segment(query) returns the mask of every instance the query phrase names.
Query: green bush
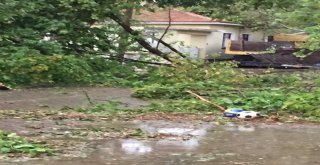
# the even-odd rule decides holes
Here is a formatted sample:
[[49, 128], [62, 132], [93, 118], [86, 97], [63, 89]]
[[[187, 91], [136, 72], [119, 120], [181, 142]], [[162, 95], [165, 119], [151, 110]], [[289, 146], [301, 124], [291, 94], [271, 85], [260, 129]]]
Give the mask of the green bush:
[[243, 82], [245, 75], [233, 69], [237, 65], [232, 62], [205, 63], [203, 62], [192, 62], [180, 60], [178, 64], [173, 67], [160, 67], [154, 70], [149, 76], [147, 80], [146, 84], [150, 83], [154, 84], [155, 83], [165, 85], [170, 85], [178, 83], [183, 83], [204, 82], [209, 81], [216, 84], [222, 84], [226, 85], [235, 84], [239, 84]]
[[295, 94], [290, 95], [284, 102], [282, 108], [284, 111], [299, 115], [306, 117], [316, 118], [320, 118], [320, 108], [319, 104], [320, 100], [320, 89], [317, 90], [313, 92], [306, 92]]
[[3, 82], [16, 85], [42, 85], [61, 84], [84, 83], [90, 82], [90, 75], [92, 75], [93, 71], [88, 64], [84, 61], [80, 59], [73, 56], [63, 56], [59, 55], [49, 56], [18, 56], [14, 55], [9, 57], [0, 59], [0, 71], [1, 69], [0, 81]]
[[185, 98], [190, 98], [189, 94], [185, 92], [188, 90], [205, 91], [225, 90], [231, 88], [234, 86], [243, 84], [245, 77], [241, 72], [237, 71], [233, 68], [236, 64], [229, 62], [224, 62], [211, 64], [197, 63], [192, 63], [183, 61], [179, 64], [174, 67], [162, 67], [157, 69], [150, 73], [143, 86], [134, 90], [133, 96], [143, 98], [168, 98], [172, 99]]
[[43, 86], [66, 85], [71, 85], [75, 84], [79, 85], [84, 84], [99, 84], [117, 86], [128, 86], [132, 84], [132, 82], [139, 81], [139, 75], [136, 74], [132, 65], [123, 65], [116, 61], [109, 61], [101, 57], [81, 57], [62, 55], [54, 55], [50, 56], [38, 55], [12, 55], [5, 58], [0, 58], [0, 82], [13, 85], [24, 86]]

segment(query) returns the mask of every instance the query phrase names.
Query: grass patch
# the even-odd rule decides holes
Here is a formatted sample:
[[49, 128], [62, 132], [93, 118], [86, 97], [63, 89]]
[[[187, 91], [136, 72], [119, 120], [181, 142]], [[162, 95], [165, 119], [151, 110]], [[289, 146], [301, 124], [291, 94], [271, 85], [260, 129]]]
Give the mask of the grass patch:
[[49, 149], [49, 148], [42, 144], [38, 144], [34, 142], [28, 141], [28, 140], [13, 133], [4, 132], [0, 130], [0, 153], [3, 154], [25, 154], [33, 157], [43, 155], [41, 154], [51, 155], [53, 154], [53, 150]]

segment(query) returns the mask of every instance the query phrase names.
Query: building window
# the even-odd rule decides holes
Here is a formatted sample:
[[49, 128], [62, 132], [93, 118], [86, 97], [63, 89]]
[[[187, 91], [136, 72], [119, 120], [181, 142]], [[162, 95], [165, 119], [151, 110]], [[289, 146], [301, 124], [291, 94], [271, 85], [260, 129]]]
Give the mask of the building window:
[[249, 41], [249, 34], [242, 34], [242, 40], [245, 41]]
[[268, 36], [267, 39], [268, 42], [270, 42], [274, 41], [274, 37], [272, 36]]
[[227, 41], [231, 39], [231, 33], [223, 33], [222, 47], [222, 49], [225, 49], [226, 47]]

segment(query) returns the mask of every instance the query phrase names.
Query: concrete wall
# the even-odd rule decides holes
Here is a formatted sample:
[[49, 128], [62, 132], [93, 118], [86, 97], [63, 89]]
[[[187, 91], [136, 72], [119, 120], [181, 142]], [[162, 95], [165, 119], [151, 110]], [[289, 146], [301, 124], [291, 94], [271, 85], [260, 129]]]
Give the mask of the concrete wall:
[[223, 35], [225, 33], [231, 33], [231, 40], [237, 40], [239, 39], [239, 35], [240, 27], [234, 26], [211, 26], [211, 29], [216, 31], [217, 32], [212, 32], [210, 36], [208, 38], [208, 42], [207, 55], [210, 56], [216, 53], [220, 53], [219, 54], [224, 52], [224, 49], [222, 49]]
[[262, 42], [260, 41], [265, 41], [265, 37], [266, 37], [262, 31], [253, 31], [249, 29], [241, 29], [241, 34], [249, 34], [249, 41], [258, 41]]

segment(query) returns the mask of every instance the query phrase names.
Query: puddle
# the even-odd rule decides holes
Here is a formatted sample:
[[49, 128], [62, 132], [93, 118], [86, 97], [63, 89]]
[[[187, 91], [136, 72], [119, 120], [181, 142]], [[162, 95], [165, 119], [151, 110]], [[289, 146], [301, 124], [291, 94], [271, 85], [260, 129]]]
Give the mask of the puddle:
[[206, 134], [207, 130], [212, 130], [210, 129], [214, 128], [214, 124], [205, 122], [196, 122], [198, 121], [187, 123], [163, 121], [159, 120], [157, 121], [135, 121], [134, 123], [142, 130], [151, 134], [162, 134], [178, 136], [188, 135], [197, 136], [202, 136]]
[[127, 154], [131, 154], [142, 155], [148, 153], [149, 153], [153, 150], [152, 149], [150, 146], [146, 145], [141, 141], [136, 140], [132, 139], [128, 139], [130, 140], [125, 140], [122, 142], [121, 143], [121, 149]]
[[51, 158], [48, 160], [37, 160], [21, 162], [0, 162], [1, 165], [99, 165], [163, 165], [259, 165], [320, 165], [320, 127], [307, 127], [295, 128], [279, 126], [237, 126], [233, 125], [225, 126], [215, 126], [211, 123], [180, 123], [157, 121], [137, 121], [133, 123], [143, 131], [152, 134], [164, 134], [163, 138], [143, 140], [135, 139], [118, 139], [97, 141], [89, 155], [85, 158]]

